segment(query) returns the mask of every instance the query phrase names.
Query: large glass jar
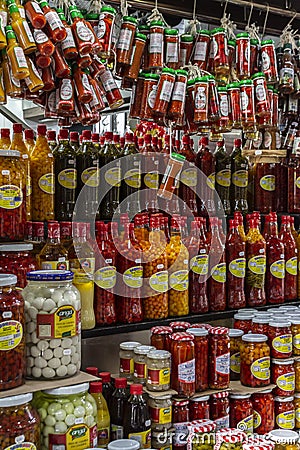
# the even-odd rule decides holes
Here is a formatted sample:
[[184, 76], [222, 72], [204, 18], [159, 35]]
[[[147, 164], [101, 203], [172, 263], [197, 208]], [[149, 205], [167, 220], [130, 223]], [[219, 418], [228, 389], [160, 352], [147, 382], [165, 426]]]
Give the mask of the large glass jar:
[[31, 450], [40, 450], [40, 419], [37, 412], [30, 403], [32, 401], [33, 395], [31, 393], [27, 394], [13, 396], [0, 399], [0, 443], [1, 449], [7, 450], [27, 448]]
[[206, 390], [208, 387], [208, 331], [204, 329], [198, 328], [190, 328], [186, 331], [194, 336], [195, 350], [195, 361], [196, 383], [196, 392], [200, 392]]
[[158, 397], [155, 393], [154, 395], [149, 394], [148, 404], [151, 421], [151, 428], [154, 430], [165, 430], [171, 428], [172, 424], [172, 402], [170, 394], [162, 394]]
[[24, 303], [20, 291], [14, 289], [18, 278], [14, 275], [0, 274], [0, 343], [0, 391], [17, 387], [24, 383], [25, 369], [26, 365], [25, 338], [25, 318]]
[[19, 159], [20, 157], [20, 151], [0, 150], [0, 198], [0, 241], [14, 241], [23, 240], [24, 236], [26, 219], [26, 184], [25, 173]]
[[210, 417], [216, 424], [218, 430], [224, 428], [229, 427], [229, 392], [219, 392], [211, 395], [210, 404]]
[[242, 330], [238, 329], [230, 329], [229, 331], [230, 343], [230, 380], [232, 381], [241, 379], [240, 378], [240, 349], [242, 342], [242, 337], [244, 333]]
[[253, 433], [253, 407], [250, 394], [230, 394], [230, 427], [239, 429], [247, 433]]
[[271, 351], [271, 357], [274, 358], [281, 359], [290, 358], [292, 355], [292, 342], [291, 323], [287, 321], [279, 322], [281, 321], [273, 321], [269, 322], [269, 329], [268, 334], [269, 344]]
[[210, 409], [209, 398], [210, 400], [209, 394], [205, 396], [197, 397], [193, 397], [190, 401], [189, 406], [190, 416], [190, 420], [192, 421], [196, 420], [209, 419], [210, 417]]
[[132, 341], [127, 341], [129, 342], [124, 342], [120, 344], [120, 350], [119, 354], [120, 362], [119, 368], [120, 376], [126, 378], [130, 380], [133, 380], [134, 370], [134, 349], [139, 346], [141, 346], [142, 345], [138, 342]]
[[267, 335], [268, 333], [270, 316], [269, 315], [266, 317], [254, 317], [252, 320], [252, 325], [251, 329], [252, 333], [257, 334], [263, 334]]
[[159, 326], [151, 328], [151, 345], [152, 345], [158, 350], [169, 350], [170, 342], [170, 336], [172, 333], [172, 328], [167, 326]]
[[193, 327], [189, 322], [181, 321], [174, 321], [175, 322], [171, 322], [169, 325], [172, 330], [173, 333], [182, 332], [188, 331], [187, 330], [188, 328], [192, 328]]
[[299, 435], [295, 431], [285, 430], [274, 430], [268, 434], [271, 441], [275, 443], [275, 450], [299, 450]]
[[87, 448], [94, 448], [97, 444], [97, 406], [94, 398], [88, 393], [89, 383], [80, 384], [43, 391], [35, 394], [33, 404], [37, 409], [41, 419], [41, 423], [43, 431], [41, 438], [41, 450], [45, 450], [59, 448], [67, 448], [71, 442], [73, 447], [77, 450], [83, 450]]
[[272, 393], [272, 389], [269, 389], [262, 392], [252, 394], [253, 414], [253, 425], [255, 434], [263, 435], [269, 432], [274, 429], [275, 420], [274, 405], [274, 397]]
[[295, 407], [293, 401], [293, 397], [275, 397], [275, 424], [276, 428], [281, 428], [287, 430], [293, 430], [295, 426]]
[[274, 395], [284, 397], [288, 397], [294, 395], [295, 389], [295, 378], [294, 359], [272, 359], [271, 372], [271, 383], [276, 385], [273, 391]]
[[225, 389], [229, 387], [230, 379], [230, 339], [228, 333], [228, 329], [224, 327], [214, 327], [209, 330], [209, 387], [212, 389]]
[[171, 355], [168, 351], [162, 350], [154, 350], [149, 353], [147, 359], [147, 389], [150, 391], [167, 391], [170, 387], [171, 361]]
[[49, 379], [66, 378], [74, 375], [79, 372], [81, 364], [81, 323], [80, 318], [81, 304], [79, 291], [72, 285], [73, 273], [69, 271], [56, 270], [42, 271], [28, 272], [27, 277], [28, 283], [22, 293], [25, 302], [27, 355], [26, 362], [27, 366], [26, 377], [36, 379]]
[[240, 377], [242, 385], [252, 387], [266, 386], [270, 384], [270, 349], [267, 343], [267, 336], [258, 334], [250, 334], [242, 336], [242, 344], [240, 349], [241, 363], [241, 377]]
[[31, 254], [33, 248], [33, 244], [21, 243], [13, 243], [7, 244], [0, 245], [0, 273], [11, 273], [17, 276], [17, 286], [21, 288], [25, 287], [27, 283], [26, 276], [27, 272], [31, 271], [36, 270], [37, 266], [37, 262]]
[[135, 383], [146, 384], [147, 376], [147, 355], [153, 350], [155, 350], [155, 347], [146, 345], [141, 345], [134, 348], [134, 374], [133, 379]]
[[171, 380], [171, 385], [172, 389], [176, 390], [178, 394], [189, 397], [195, 393], [195, 350], [194, 337], [188, 333], [182, 332], [180, 333], [174, 333], [171, 337], [171, 359], [172, 363]]

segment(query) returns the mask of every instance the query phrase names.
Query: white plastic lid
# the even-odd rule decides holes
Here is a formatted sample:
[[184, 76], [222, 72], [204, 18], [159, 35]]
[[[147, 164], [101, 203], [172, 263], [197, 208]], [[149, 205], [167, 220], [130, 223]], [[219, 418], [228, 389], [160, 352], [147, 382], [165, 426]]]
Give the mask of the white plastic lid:
[[8, 407], [22, 405], [31, 401], [32, 401], [33, 396], [32, 392], [31, 393], [19, 395], [3, 398], [0, 399], [0, 407]]
[[210, 397], [209, 395], [205, 395], [203, 396], [202, 396], [190, 398], [190, 401], [194, 402], [207, 401], [208, 401]]
[[33, 248], [33, 244], [28, 243], [24, 243], [20, 242], [22, 243], [3, 244], [0, 245], [0, 251], [10, 252], [27, 251], [31, 251]]
[[141, 346], [141, 343], [133, 341], [129, 341], [125, 342], [122, 342], [120, 345], [120, 349], [125, 350], [134, 350], [134, 348], [138, 347], [136, 346]]
[[189, 328], [185, 331], [197, 337], [204, 337], [208, 335], [208, 330], [207, 330], [203, 328]]
[[282, 397], [278, 396], [274, 398], [275, 401], [284, 402], [292, 402], [294, 397], [293, 396], [287, 397]]
[[255, 317], [252, 319], [252, 323], [264, 324], [268, 324], [270, 320], [270, 317], [265, 317], [261, 316], [259, 317]]
[[270, 314], [272, 317], [272, 314], [266, 311], [258, 311], [254, 313], [254, 317], [270, 317]]
[[239, 337], [243, 336], [244, 333], [243, 330], [237, 329], [229, 329], [229, 337], [232, 338]]
[[245, 394], [239, 393], [241, 394], [233, 394], [235, 393], [231, 394], [228, 396], [232, 399], [246, 399], [251, 397], [251, 394]]
[[5, 286], [16, 285], [17, 281], [17, 276], [12, 274], [0, 274], [0, 286]]
[[170, 358], [171, 354], [171, 353], [165, 350], [152, 350], [152, 351], [148, 353], [147, 357], [151, 359], [166, 359]]
[[278, 308], [280, 310], [299, 310], [297, 306], [291, 305], [283, 305]]
[[136, 441], [129, 439], [121, 439], [119, 440], [115, 440], [108, 444], [108, 450], [138, 450], [140, 447], [139, 443]]
[[1, 149], [0, 152], [0, 156], [9, 157], [20, 157], [20, 152], [15, 150], [5, 150]]
[[268, 340], [267, 336], [263, 334], [251, 334], [249, 333], [242, 336], [242, 340], [246, 342], [255, 343], [264, 342]]
[[52, 395], [62, 396], [67, 395], [78, 394], [83, 393], [88, 391], [89, 387], [89, 383], [83, 383], [81, 384], [80, 384], [58, 388], [43, 391], [45, 394]]
[[291, 326], [291, 322], [286, 320], [286, 318], [285, 317], [282, 321], [276, 320], [272, 320], [269, 322], [269, 326], [276, 327], [282, 327], [282, 328], [286, 327], [290, 327]]
[[293, 357], [288, 359], [272, 359], [272, 363], [274, 364], [281, 365], [293, 365], [294, 361]]
[[155, 347], [153, 346], [143, 345], [139, 345], [134, 348], [134, 352], [135, 354], [146, 355], [149, 353], [151, 352], [149, 351], [155, 350]]
[[242, 313], [244, 314], [236, 313], [238, 314], [234, 314], [234, 319], [237, 320], [251, 320], [253, 316], [253, 313], [248, 313], [246, 314]]
[[277, 429], [272, 431], [268, 433], [269, 438], [274, 442], [279, 443], [283, 443], [287, 444], [290, 443], [294, 443], [298, 441], [299, 437], [298, 433], [294, 431], [288, 430]]
[[300, 325], [300, 317], [296, 316], [298, 317], [293, 318], [289, 316], [289, 320], [290, 320], [292, 325]]
[[269, 312], [273, 313], [277, 313], [279, 309], [280, 308], [276, 308], [272, 307], [274, 308], [268, 308], [265, 312], [271, 313]]
[[254, 313], [258, 311], [257, 309], [253, 308], [243, 308], [245, 309], [240, 309], [238, 310], [238, 314], [243, 314]]

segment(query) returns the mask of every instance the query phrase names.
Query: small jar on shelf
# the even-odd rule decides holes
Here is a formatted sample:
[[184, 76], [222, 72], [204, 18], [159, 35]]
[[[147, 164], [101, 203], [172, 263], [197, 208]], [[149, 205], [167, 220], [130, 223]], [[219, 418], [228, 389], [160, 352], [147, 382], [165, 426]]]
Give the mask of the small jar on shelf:
[[252, 319], [252, 323], [251, 332], [254, 334], [263, 334], [267, 335], [268, 333], [270, 316], [269, 315], [266, 317], [260, 316], [256, 317], [256, 316]]
[[271, 370], [271, 383], [276, 385], [273, 391], [274, 395], [282, 397], [288, 397], [294, 395], [295, 389], [295, 378], [294, 359], [272, 359]]
[[174, 333], [171, 337], [171, 356], [172, 366], [171, 387], [178, 392], [179, 395], [190, 397], [195, 393], [195, 350], [194, 337], [186, 332], [182, 332], [180, 333]]
[[209, 395], [205, 395], [205, 396], [194, 397], [190, 399], [189, 408], [189, 413], [191, 422], [192, 421], [196, 420], [209, 419], [210, 417], [210, 405], [209, 401], [210, 397]]
[[272, 389], [267, 389], [262, 392], [258, 393], [254, 393], [251, 397], [253, 406], [253, 422], [254, 432], [260, 435], [264, 435], [268, 433], [274, 429], [275, 422], [274, 401], [274, 397], [272, 393]]
[[210, 419], [215, 422], [218, 430], [229, 427], [229, 392], [220, 392], [211, 395], [210, 402]]
[[139, 383], [145, 385], [147, 380], [147, 355], [153, 350], [155, 350], [155, 347], [146, 345], [141, 345], [134, 348], [134, 372], [133, 379], [135, 383]]
[[295, 427], [296, 429], [300, 429], [300, 393], [296, 393], [294, 394], [294, 398], [295, 416]]
[[204, 329], [198, 328], [188, 328], [187, 333], [193, 334], [195, 346], [195, 361], [196, 383], [196, 392], [200, 392], [206, 390], [208, 387], [208, 331]]
[[171, 355], [168, 351], [162, 350], [154, 350], [149, 353], [147, 357], [147, 382], [146, 386], [149, 391], [165, 391], [170, 389], [171, 360]]
[[281, 428], [285, 430], [293, 430], [295, 427], [295, 407], [293, 402], [294, 398], [292, 397], [274, 397], [275, 405], [275, 424], [276, 428]]
[[228, 328], [222, 327], [214, 327], [209, 330], [209, 387], [212, 389], [225, 389], [229, 388], [230, 378], [230, 339], [228, 333]]
[[229, 331], [230, 345], [230, 379], [231, 381], [235, 381], [240, 379], [240, 349], [242, 342], [242, 337], [244, 333], [242, 330], [238, 329], [230, 329]]
[[275, 445], [274, 450], [299, 450], [299, 434], [294, 431], [288, 430], [284, 430], [280, 429], [282, 430], [274, 430], [269, 433], [269, 438], [272, 442], [273, 446]]
[[243, 313], [237, 313], [235, 314], [234, 315], [234, 328], [242, 330], [244, 333], [248, 333], [251, 331], [253, 315], [252, 313], [247, 314]]
[[133, 380], [134, 370], [134, 349], [139, 346], [141, 346], [142, 345], [138, 342], [132, 341], [127, 341], [129, 342], [124, 342], [120, 344], [120, 350], [119, 354], [120, 362], [119, 368], [120, 376], [127, 378], [129, 380]]
[[271, 358], [281, 359], [290, 358], [292, 355], [292, 341], [291, 322], [287, 321], [276, 321], [276, 319], [269, 322], [269, 329], [268, 334], [269, 344], [271, 351]]
[[247, 433], [253, 433], [253, 407], [250, 394], [230, 394], [230, 428], [236, 428]]
[[148, 404], [151, 421], [151, 428], [154, 430], [166, 430], [172, 427], [172, 404], [171, 395], [162, 393], [160, 396], [154, 395], [149, 394]]
[[250, 334], [242, 336], [242, 343], [240, 351], [241, 361], [241, 381], [242, 385], [250, 387], [257, 387], [268, 386], [270, 383], [270, 349], [267, 343], [267, 336], [259, 334]]
[[170, 345], [170, 337], [172, 333], [173, 332], [171, 327], [167, 326], [157, 326], [150, 329], [151, 333], [150, 344], [153, 346], [158, 350], [165, 350], [169, 351]]

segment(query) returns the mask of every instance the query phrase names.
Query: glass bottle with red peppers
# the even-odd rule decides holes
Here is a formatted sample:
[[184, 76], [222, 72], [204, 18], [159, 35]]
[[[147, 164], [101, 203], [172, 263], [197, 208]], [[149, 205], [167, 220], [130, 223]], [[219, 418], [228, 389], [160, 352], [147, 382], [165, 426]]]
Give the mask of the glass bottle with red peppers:
[[189, 408], [189, 400], [175, 397], [173, 400], [172, 414], [172, 418], [174, 430], [173, 439], [173, 450], [187, 450], [187, 444], [188, 430], [187, 425], [190, 419]]
[[186, 245], [189, 251], [190, 264], [189, 281], [189, 309], [191, 313], [203, 313], [208, 312], [209, 308], [208, 302], [207, 289], [208, 261], [208, 249], [203, 231], [203, 226], [194, 221], [191, 224], [191, 233], [190, 238]]
[[157, 350], [165, 350], [169, 351], [170, 345], [170, 337], [172, 333], [173, 332], [171, 327], [165, 326], [159, 326], [151, 328], [151, 340], [150, 345], [154, 346]]
[[230, 394], [230, 428], [236, 428], [241, 430], [247, 433], [253, 433], [253, 407], [251, 399], [251, 394]]
[[249, 222], [249, 231], [247, 235], [246, 250], [246, 290], [245, 290], [247, 306], [262, 306], [266, 304], [265, 283], [266, 261], [266, 243], [260, 232], [258, 225], [258, 221], [252, 218]]
[[226, 82], [229, 72], [228, 56], [227, 37], [226, 33], [224, 28], [216, 28], [211, 31], [212, 40], [211, 45], [213, 46], [214, 60], [213, 64], [216, 77], [218, 81]]
[[291, 231], [289, 216], [282, 216], [279, 237], [284, 243], [285, 253], [285, 278], [284, 295], [285, 301], [296, 300], [297, 298], [297, 276], [298, 272], [297, 263], [298, 251], [296, 243]]
[[219, 392], [211, 395], [210, 402], [210, 419], [215, 422], [218, 430], [229, 427], [229, 392]]
[[218, 218], [214, 217], [210, 219], [210, 222], [212, 235], [211, 236], [210, 254], [209, 269], [210, 277], [208, 281], [208, 296], [210, 304], [210, 311], [224, 311], [226, 308], [226, 268], [224, 244], [220, 239], [218, 222]]
[[205, 396], [197, 397], [195, 397], [190, 400], [189, 408], [190, 414], [190, 419], [191, 421], [198, 420], [209, 419], [210, 417], [209, 413], [210, 415], [209, 395]]
[[216, 191], [218, 195], [217, 198], [217, 210], [221, 213], [230, 214], [231, 209], [230, 202], [230, 196], [231, 174], [231, 162], [230, 155], [227, 153], [224, 140], [217, 142], [217, 145], [215, 153], [216, 163]]
[[123, 295], [118, 297], [117, 306], [117, 320], [123, 323], [131, 323], [140, 322], [143, 317], [142, 313], [141, 290], [143, 283], [143, 268], [141, 264], [142, 250], [136, 241], [131, 239], [133, 236], [134, 224], [126, 224], [125, 227], [123, 240], [117, 260], [117, 265], [118, 271], [121, 275], [122, 290]]
[[188, 135], [183, 135], [182, 141], [182, 145], [178, 153], [185, 156], [187, 162], [185, 163], [181, 172], [180, 179], [179, 196], [183, 201], [182, 209], [181, 214], [185, 214], [190, 213], [197, 215], [197, 211], [196, 194], [195, 190], [197, 185], [197, 170], [195, 164], [196, 155], [195, 154], [190, 146], [190, 140]]
[[190, 397], [195, 393], [195, 351], [194, 338], [192, 335], [185, 332], [179, 332], [173, 334], [171, 337], [171, 359], [172, 363], [171, 378], [171, 383], [172, 389], [175, 389], [179, 395]]
[[195, 349], [195, 364], [196, 380], [196, 384], [195, 388], [197, 392], [205, 391], [208, 387], [208, 330], [203, 329], [199, 328], [190, 328], [186, 331], [194, 337]]
[[208, 146], [209, 141], [207, 137], [202, 137], [200, 143], [200, 148], [196, 156], [195, 163], [198, 169], [199, 169], [203, 172], [203, 176], [198, 181], [201, 187], [202, 199], [197, 197], [198, 213], [205, 216], [210, 215], [215, 213], [215, 155], [211, 151]]
[[237, 76], [239, 80], [248, 79], [250, 76], [250, 42], [249, 33], [244, 33], [237, 34], [236, 39], [237, 49], [236, 47], [237, 52], [236, 61], [236, 70]]
[[290, 358], [292, 355], [292, 341], [291, 322], [287, 321], [277, 321], [274, 317], [269, 323], [268, 334], [269, 344], [271, 351], [271, 358], [282, 359]]
[[269, 224], [267, 236], [265, 236], [266, 242], [266, 296], [269, 303], [276, 304], [284, 302], [285, 269], [285, 247], [283, 241], [278, 236], [277, 222], [276, 213], [270, 213], [265, 219], [265, 226]]
[[268, 433], [274, 429], [275, 423], [274, 402], [274, 398], [272, 393], [272, 389], [267, 389], [259, 393], [255, 393], [251, 396], [253, 407], [253, 424], [254, 432], [260, 435], [264, 435]]
[[224, 327], [214, 327], [209, 330], [209, 385], [210, 389], [228, 389], [230, 382], [230, 345], [229, 330]]
[[197, 32], [196, 41], [193, 53], [193, 64], [195, 64], [202, 70], [206, 70], [207, 68], [207, 64], [210, 48], [211, 39], [210, 38], [210, 31], [208, 30], [201, 30]]
[[246, 248], [246, 244], [239, 232], [238, 226], [239, 224], [237, 220], [229, 219], [229, 231], [227, 236], [226, 247], [227, 278], [226, 282], [227, 286], [227, 304], [230, 309], [242, 308], [246, 306], [246, 301], [244, 289], [246, 266], [246, 260], [245, 256]]

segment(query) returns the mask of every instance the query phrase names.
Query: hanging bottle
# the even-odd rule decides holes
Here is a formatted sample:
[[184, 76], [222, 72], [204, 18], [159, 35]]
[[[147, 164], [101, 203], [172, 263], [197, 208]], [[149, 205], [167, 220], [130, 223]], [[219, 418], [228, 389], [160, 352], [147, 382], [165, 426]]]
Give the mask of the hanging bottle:
[[61, 43], [61, 47], [63, 55], [66, 60], [72, 60], [77, 59], [78, 55], [78, 52], [74, 39], [71, 26], [68, 23], [64, 14], [63, 10], [59, 8], [57, 8], [57, 13], [67, 33], [65, 38]]
[[25, 10], [26, 16], [30, 22], [33, 28], [38, 29], [43, 29], [47, 22], [42, 10], [37, 2], [31, 0], [26, 2], [24, 6]]
[[40, 6], [46, 18], [47, 22], [45, 29], [47, 34], [55, 43], [63, 41], [67, 36], [67, 32], [57, 12], [52, 8], [51, 8], [46, 0], [40, 1]]
[[15, 79], [19, 80], [24, 79], [29, 76], [29, 70], [26, 58], [24, 54], [23, 50], [17, 43], [15, 34], [11, 26], [6, 26], [6, 32], [8, 44], [6, 51], [7, 56], [12, 73]]
[[84, 56], [90, 54], [92, 50], [93, 35], [91, 31], [87, 26], [85, 22], [81, 13], [76, 6], [69, 6], [69, 10], [73, 23], [71, 27], [76, 45], [78, 49], [80, 56]]
[[23, 50], [25, 54], [29, 54], [35, 52], [37, 48], [35, 42], [34, 38], [32, 34], [26, 19], [22, 18], [18, 6], [13, 2], [9, 4], [9, 13], [11, 20], [11, 25], [13, 30], [17, 37], [19, 45]]
[[266, 304], [265, 284], [266, 262], [266, 242], [260, 232], [257, 219], [249, 219], [249, 230], [247, 234], [246, 249], [246, 291], [245, 289], [247, 306], [253, 307], [258, 306], [262, 306]]
[[239, 231], [239, 221], [230, 219], [229, 224], [229, 231], [227, 236], [226, 245], [227, 281], [226, 279], [227, 287], [227, 304], [229, 309], [238, 309], [246, 307], [246, 300], [244, 290], [246, 266], [246, 244]]
[[222, 242], [219, 233], [219, 225], [217, 216], [210, 219], [211, 234], [209, 256], [210, 254], [209, 269], [210, 277], [208, 281], [208, 287], [209, 309], [212, 311], [224, 311], [226, 308], [226, 263], [224, 246], [226, 242]]

